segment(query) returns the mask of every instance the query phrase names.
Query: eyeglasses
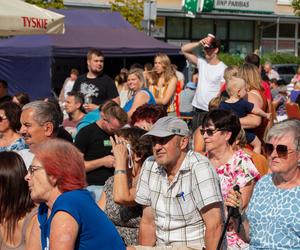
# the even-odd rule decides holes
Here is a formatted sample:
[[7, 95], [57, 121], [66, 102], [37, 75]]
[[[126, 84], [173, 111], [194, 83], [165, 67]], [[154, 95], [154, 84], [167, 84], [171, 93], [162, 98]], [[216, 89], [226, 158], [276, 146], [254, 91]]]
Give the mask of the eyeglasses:
[[213, 136], [216, 132], [220, 131], [218, 128], [216, 129], [200, 129], [201, 136], [202, 135], [206, 134], [205, 133], [209, 136]]
[[33, 176], [34, 172], [38, 170], [43, 169], [43, 167], [42, 166], [30, 165], [28, 169], [28, 173], [32, 176]]
[[274, 149], [276, 149], [276, 152], [279, 158], [283, 158], [287, 157], [288, 153], [288, 147], [287, 145], [283, 145], [279, 144], [274, 147], [274, 145], [269, 143], [265, 143], [264, 146], [264, 151], [267, 156], [269, 156], [273, 153]]
[[4, 121], [2, 120], [7, 120], [7, 117], [4, 117], [0, 116], [0, 122]]

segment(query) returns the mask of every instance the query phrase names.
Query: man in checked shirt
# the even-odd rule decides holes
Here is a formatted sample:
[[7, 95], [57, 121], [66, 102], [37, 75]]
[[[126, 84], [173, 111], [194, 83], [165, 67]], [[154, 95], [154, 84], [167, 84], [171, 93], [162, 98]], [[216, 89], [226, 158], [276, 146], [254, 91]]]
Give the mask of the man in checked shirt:
[[216, 250], [222, 231], [223, 219], [223, 204], [220, 188], [219, 179], [213, 167], [207, 158], [195, 152], [188, 150], [189, 138], [189, 129], [184, 121], [176, 117], [163, 117], [156, 122], [149, 132], [144, 135], [152, 139], [153, 151], [154, 155], [146, 160], [142, 168], [139, 181], [137, 185], [136, 202], [144, 206], [143, 213], [140, 225], [139, 240], [140, 246], [135, 247], [136, 250], [145, 249], [203, 249], [203, 248]]

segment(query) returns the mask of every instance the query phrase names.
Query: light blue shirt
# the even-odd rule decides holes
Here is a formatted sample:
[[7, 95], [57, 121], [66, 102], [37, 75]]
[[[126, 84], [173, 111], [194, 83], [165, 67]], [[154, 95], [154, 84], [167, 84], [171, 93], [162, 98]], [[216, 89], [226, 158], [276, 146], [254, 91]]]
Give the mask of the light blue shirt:
[[100, 119], [101, 115], [100, 116], [100, 112], [98, 108], [96, 109], [91, 111], [84, 116], [77, 125], [77, 132], [78, 134], [79, 130], [86, 126], [95, 122]]
[[300, 186], [289, 189], [281, 189], [276, 187], [273, 183], [271, 174], [266, 176], [265, 176], [256, 184], [253, 195], [250, 201], [247, 214], [250, 224], [250, 249], [294, 249], [292, 250], [300, 249]]

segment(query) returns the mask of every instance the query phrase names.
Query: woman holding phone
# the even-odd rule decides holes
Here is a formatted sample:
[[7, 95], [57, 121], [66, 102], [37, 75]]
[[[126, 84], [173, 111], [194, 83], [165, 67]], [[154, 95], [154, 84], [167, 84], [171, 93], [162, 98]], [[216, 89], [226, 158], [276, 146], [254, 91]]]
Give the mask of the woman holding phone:
[[134, 200], [135, 198], [136, 186], [141, 168], [144, 161], [148, 156], [152, 155], [152, 147], [150, 142], [140, 138], [146, 131], [139, 128], [124, 128], [117, 132], [114, 139], [112, 137], [111, 140], [115, 161], [115, 168], [114, 175], [107, 180], [104, 186], [104, 190], [98, 204], [100, 207], [108, 216], [115, 225], [119, 233], [123, 239], [126, 245], [137, 245], [139, 224], [142, 213], [142, 206], [138, 205]]

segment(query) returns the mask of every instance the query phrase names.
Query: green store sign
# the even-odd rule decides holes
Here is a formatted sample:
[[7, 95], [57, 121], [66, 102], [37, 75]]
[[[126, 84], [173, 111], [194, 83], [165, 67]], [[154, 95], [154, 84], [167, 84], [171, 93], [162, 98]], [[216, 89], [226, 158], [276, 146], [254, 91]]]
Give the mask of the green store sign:
[[242, 12], [263, 13], [267, 13], [269, 14], [274, 13], [275, 3], [276, 5], [276, 0], [183, 0], [183, 10], [187, 12], [195, 13], [200, 12], [210, 12], [215, 10], [219, 11], [234, 12]]

